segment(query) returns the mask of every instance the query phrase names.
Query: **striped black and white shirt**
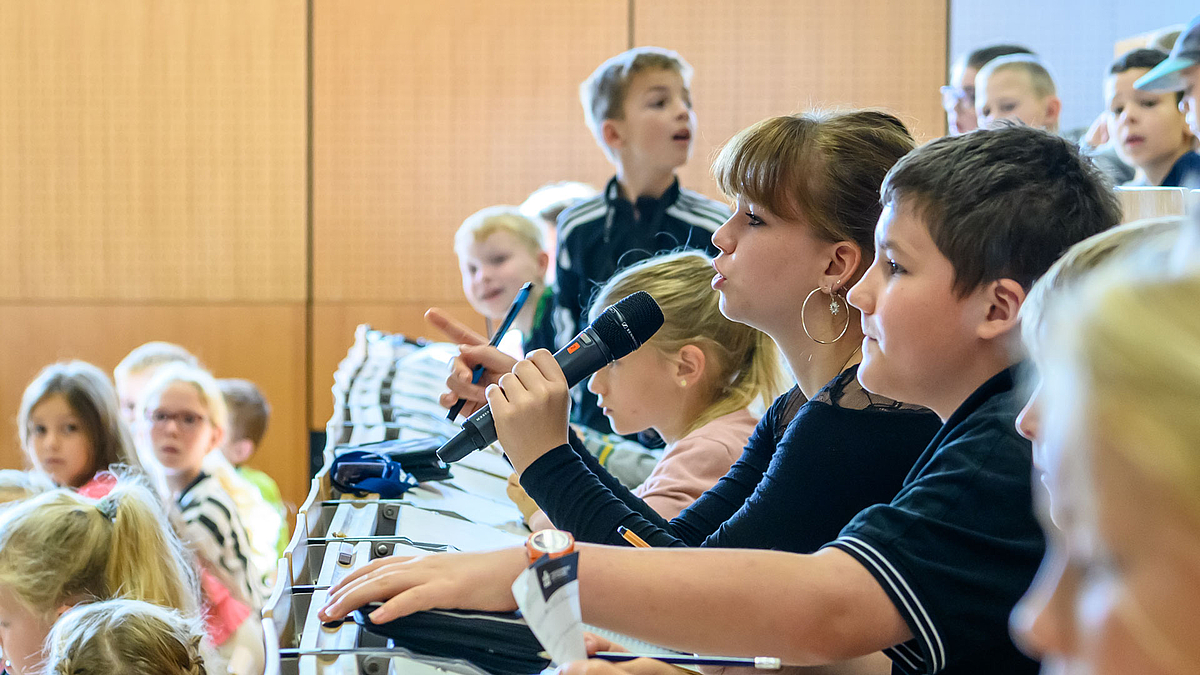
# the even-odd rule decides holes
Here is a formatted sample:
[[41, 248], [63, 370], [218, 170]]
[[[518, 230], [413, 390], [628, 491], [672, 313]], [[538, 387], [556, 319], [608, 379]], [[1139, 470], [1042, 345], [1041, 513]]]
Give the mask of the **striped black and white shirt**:
[[204, 562], [221, 572], [233, 586], [228, 590], [257, 612], [263, 604], [262, 576], [250, 559], [249, 540], [242, 522], [231, 499], [215, 477], [203, 472], [179, 495], [178, 504], [185, 524], [184, 535], [190, 548], [203, 558]]

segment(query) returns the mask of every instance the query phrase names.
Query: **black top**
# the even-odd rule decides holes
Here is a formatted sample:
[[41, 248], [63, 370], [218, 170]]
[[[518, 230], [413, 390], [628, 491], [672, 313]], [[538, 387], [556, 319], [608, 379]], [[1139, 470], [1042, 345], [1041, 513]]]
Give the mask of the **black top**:
[[1190, 189], [1200, 189], [1200, 154], [1190, 151], [1185, 153], [1173, 164], [1172, 168], [1161, 184], [1162, 187], [1182, 187]]
[[992, 674], [1015, 675], [1038, 672], [1038, 664], [1019, 653], [1009, 637], [1007, 616], [1032, 581], [1044, 553], [1044, 538], [1033, 513], [1031, 497], [1031, 443], [1019, 435], [1013, 425], [1025, 399], [1014, 385], [1013, 367], [989, 379], [956, 410], [919, 459], [892, 503], [867, 508], [849, 523], [831, 545], [851, 554], [871, 572], [890, 597], [916, 637], [886, 650], [896, 673]]
[[857, 383], [855, 365], [830, 382], [808, 402], [797, 387], [778, 398], [757, 425], [741, 457], [717, 484], [675, 518], [667, 522], [613, 478], [574, 440], [540, 457], [521, 475], [521, 484], [557, 527], [571, 531], [578, 540], [627, 546], [615, 529], [623, 525], [653, 546], [708, 546], [776, 549], [794, 552], [813, 552], [832, 538], [861, 509], [893, 498], [913, 464], [941, 424], [934, 413], [869, 394]]
[[[564, 346], [584, 327], [593, 294], [619, 270], [656, 255], [683, 248], [702, 250], [713, 256], [718, 251], [711, 243], [711, 235], [730, 216], [729, 206], [680, 187], [677, 178], [661, 197], [638, 197], [635, 204], [620, 194], [619, 181], [614, 177], [607, 185], [603, 194], [582, 202], [561, 214], [558, 223], [555, 325], [557, 346]], [[574, 389], [575, 404], [572, 409], [572, 420], [607, 433], [612, 429], [596, 404], [596, 397], [582, 386]]]

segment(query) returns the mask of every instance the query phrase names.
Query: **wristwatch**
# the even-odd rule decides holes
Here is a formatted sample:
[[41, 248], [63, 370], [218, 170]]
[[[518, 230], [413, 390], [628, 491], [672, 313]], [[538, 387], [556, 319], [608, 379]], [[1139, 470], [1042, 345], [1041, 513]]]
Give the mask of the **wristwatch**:
[[529, 563], [531, 564], [546, 556], [552, 559], [564, 556], [573, 552], [575, 543], [573, 536], [568, 532], [555, 529], [544, 529], [533, 533], [526, 539], [526, 547]]

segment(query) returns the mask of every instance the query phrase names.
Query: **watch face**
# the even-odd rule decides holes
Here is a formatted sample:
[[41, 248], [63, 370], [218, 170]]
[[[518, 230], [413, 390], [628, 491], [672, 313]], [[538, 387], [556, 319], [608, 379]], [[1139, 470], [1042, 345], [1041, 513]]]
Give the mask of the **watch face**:
[[548, 554], [552, 554], [570, 550], [573, 546], [573, 538], [567, 533], [559, 530], [551, 529], [546, 529], [533, 533], [529, 538], [530, 547], [542, 553]]

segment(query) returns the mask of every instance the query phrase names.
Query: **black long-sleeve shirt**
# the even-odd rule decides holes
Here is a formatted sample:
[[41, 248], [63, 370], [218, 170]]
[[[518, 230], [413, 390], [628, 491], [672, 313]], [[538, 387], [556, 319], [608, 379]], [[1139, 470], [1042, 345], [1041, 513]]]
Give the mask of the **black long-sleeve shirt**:
[[842, 528], [861, 510], [876, 503], [887, 503], [896, 495], [912, 466], [942, 424], [933, 412], [867, 394], [855, 381], [856, 366], [840, 374], [808, 402], [797, 387], [777, 399], [758, 424], [739, 459], [720, 481], [674, 519], [666, 521], [606, 472], [575, 438], [537, 459], [521, 476], [521, 484], [557, 527], [570, 531], [581, 541], [625, 546], [616, 528], [627, 527], [652, 546], [707, 546], [775, 549], [806, 554], [835, 539]]

